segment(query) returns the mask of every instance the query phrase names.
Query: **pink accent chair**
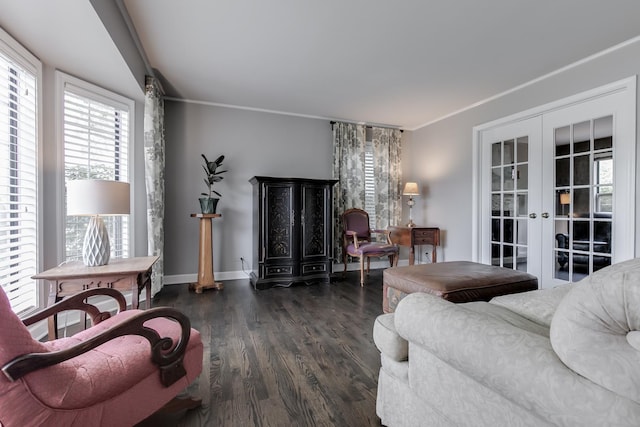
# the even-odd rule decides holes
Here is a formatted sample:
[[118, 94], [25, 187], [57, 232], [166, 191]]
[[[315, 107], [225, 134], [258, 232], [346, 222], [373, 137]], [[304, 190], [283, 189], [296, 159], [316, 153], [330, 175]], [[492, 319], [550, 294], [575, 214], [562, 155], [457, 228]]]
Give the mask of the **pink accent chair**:
[[[203, 346], [198, 330], [191, 329], [189, 319], [177, 310], [167, 307], [125, 311], [126, 305], [124, 297], [116, 289], [96, 288], [76, 294], [22, 321], [13, 312], [5, 292], [0, 287], [0, 365], [3, 375], [0, 375], [0, 424], [5, 427], [48, 426], [131, 426], [145, 419], [171, 401], [199, 375], [202, 369]], [[72, 309], [79, 309], [89, 313], [93, 326], [72, 336], [45, 342], [34, 340], [26, 326], [45, 319], [54, 313]], [[93, 295], [108, 295], [118, 302], [119, 312], [112, 316], [83, 301]], [[191, 409], [200, 403], [192, 399], [186, 407]]]
[[[366, 271], [368, 275], [370, 268], [370, 261], [371, 257], [389, 257], [390, 266], [397, 265], [399, 248], [391, 242], [389, 232], [385, 230], [378, 230], [370, 229], [368, 213], [361, 209], [353, 208], [347, 210], [342, 214], [343, 230], [343, 255], [344, 271], [346, 274], [347, 266], [347, 255], [359, 258], [360, 262], [360, 283], [363, 287], [365, 274], [364, 264], [365, 258], [367, 261], [367, 266]], [[378, 242], [372, 241], [372, 234], [376, 233], [386, 235], [386, 242]]]

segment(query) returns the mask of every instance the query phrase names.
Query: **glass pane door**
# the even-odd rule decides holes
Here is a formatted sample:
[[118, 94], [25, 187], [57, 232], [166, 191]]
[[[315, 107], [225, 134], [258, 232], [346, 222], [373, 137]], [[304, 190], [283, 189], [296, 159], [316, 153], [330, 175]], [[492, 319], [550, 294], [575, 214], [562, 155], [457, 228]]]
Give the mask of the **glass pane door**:
[[578, 281], [591, 273], [611, 264], [612, 260], [613, 183], [613, 115], [603, 117], [571, 124], [554, 129], [555, 192], [555, 214], [554, 218], [555, 250], [554, 279], [570, 281]]
[[529, 143], [528, 136], [522, 136], [517, 138], [493, 142], [491, 146], [491, 174], [492, 178], [491, 199], [491, 264], [523, 271], [527, 271], [528, 233], [529, 168]]

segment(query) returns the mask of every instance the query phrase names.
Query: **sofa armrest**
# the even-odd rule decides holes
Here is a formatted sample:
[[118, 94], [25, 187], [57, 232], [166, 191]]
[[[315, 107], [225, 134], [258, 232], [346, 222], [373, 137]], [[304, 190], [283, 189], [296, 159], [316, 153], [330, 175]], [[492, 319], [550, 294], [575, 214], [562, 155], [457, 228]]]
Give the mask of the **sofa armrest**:
[[[151, 348], [151, 358], [153, 363], [159, 366], [162, 383], [168, 387], [186, 374], [182, 361], [184, 356], [191, 332], [189, 318], [178, 310], [168, 307], [159, 307], [143, 311], [80, 343], [63, 350], [43, 353], [31, 353], [18, 356], [0, 368], [9, 381], [15, 381], [29, 373], [71, 359], [87, 352], [117, 337], [128, 335], [140, 335], [149, 341]], [[179, 323], [181, 330], [181, 334], [177, 343], [173, 343], [172, 339], [160, 336], [154, 329], [144, 326], [145, 321], [159, 317], [169, 318]]]
[[374, 322], [373, 335], [374, 342], [379, 351], [391, 359], [400, 362], [408, 360], [408, 344], [406, 340], [397, 333], [394, 323], [394, 313], [389, 313], [378, 316]]
[[[395, 312], [395, 326], [399, 335], [407, 339], [409, 348], [409, 379], [424, 368], [413, 364], [415, 360], [424, 360], [420, 353], [427, 352], [481, 385], [540, 415], [542, 419], [553, 419], [561, 414], [566, 417], [567, 408], [577, 408], [562, 424], [577, 426], [586, 412], [593, 417], [595, 425], [615, 413], [629, 414], [628, 401], [600, 386], [570, 369], [559, 359], [551, 346], [549, 338], [535, 331], [542, 326], [529, 321], [503, 307], [483, 302], [455, 304], [426, 293], [413, 293], [401, 300]], [[430, 382], [424, 379], [411, 385], [417, 387], [423, 387]], [[598, 402], [599, 407], [589, 407], [590, 402]], [[599, 408], [607, 408], [604, 414]]]
[[633, 259], [598, 270], [585, 279], [575, 284], [559, 305], [552, 319], [550, 339], [554, 349], [560, 359], [571, 369], [612, 392], [636, 402], [640, 402], [640, 351], [635, 337], [640, 331], [640, 259]]

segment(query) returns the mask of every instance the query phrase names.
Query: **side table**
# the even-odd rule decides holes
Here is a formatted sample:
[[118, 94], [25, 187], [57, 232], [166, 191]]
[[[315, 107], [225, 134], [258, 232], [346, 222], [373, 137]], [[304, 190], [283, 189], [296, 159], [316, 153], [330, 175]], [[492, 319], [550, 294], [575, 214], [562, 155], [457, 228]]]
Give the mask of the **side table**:
[[212, 222], [214, 218], [218, 218], [222, 216], [221, 214], [191, 214], [191, 217], [199, 218], [199, 251], [198, 274], [197, 282], [190, 284], [189, 290], [195, 290], [196, 293], [202, 293], [204, 289], [212, 289], [222, 290], [223, 286], [222, 282], [216, 282], [214, 277], [213, 264], [212, 235]]
[[[82, 261], [70, 261], [33, 276], [32, 279], [40, 279], [47, 280], [50, 284], [48, 306], [59, 301], [64, 297], [72, 295], [83, 290], [99, 287], [107, 287], [122, 290], [132, 291], [132, 308], [139, 308], [139, 296], [143, 288], [146, 290], [146, 308], [151, 307], [151, 272], [153, 264], [158, 260], [159, 256], [150, 256], [146, 257], [122, 258], [112, 259], [108, 265], [86, 267]], [[49, 318], [48, 330], [50, 339], [56, 338], [57, 332], [57, 317], [53, 316]]]
[[402, 246], [407, 246], [410, 248], [409, 255], [409, 265], [414, 265], [415, 261], [415, 254], [414, 245], [424, 245], [422, 244], [432, 245], [433, 249], [431, 255], [432, 264], [437, 262], [437, 248], [440, 244], [440, 232], [439, 228], [431, 227], [422, 227], [416, 226], [412, 227], [402, 226], [389, 226], [388, 229], [392, 243]]

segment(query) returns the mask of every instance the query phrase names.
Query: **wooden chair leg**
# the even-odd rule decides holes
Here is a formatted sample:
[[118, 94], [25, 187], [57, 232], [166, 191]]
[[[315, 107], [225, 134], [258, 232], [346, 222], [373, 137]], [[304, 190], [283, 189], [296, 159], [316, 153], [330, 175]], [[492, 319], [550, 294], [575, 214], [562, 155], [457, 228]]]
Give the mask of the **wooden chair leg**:
[[194, 409], [201, 406], [202, 400], [198, 398], [188, 397], [176, 397], [163, 406], [158, 412], [173, 413]]
[[364, 285], [364, 256], [363, 256], [361, 257], [360, 258], [360, 282], [362, 288]]
[[399, 257], [398, 254], [394, 254], [396, 255], [390, 255], [390, 258], [389, 258], [391, 266], [394, 267], [396, 267], [397, 266]]
[[186, 397], [176, 397], [146, 419], [135, 425], [135, 427], [148, 427], [169, 426], [178, 425], [187, 411], [197, 408], [202, 405], [201, 399]]
[[343, 250], [343, 262], [344, 266], [343, 273], [343, 279], [346, 275], [347, 269], [347, 256], [348, 258], [347, 252]]

